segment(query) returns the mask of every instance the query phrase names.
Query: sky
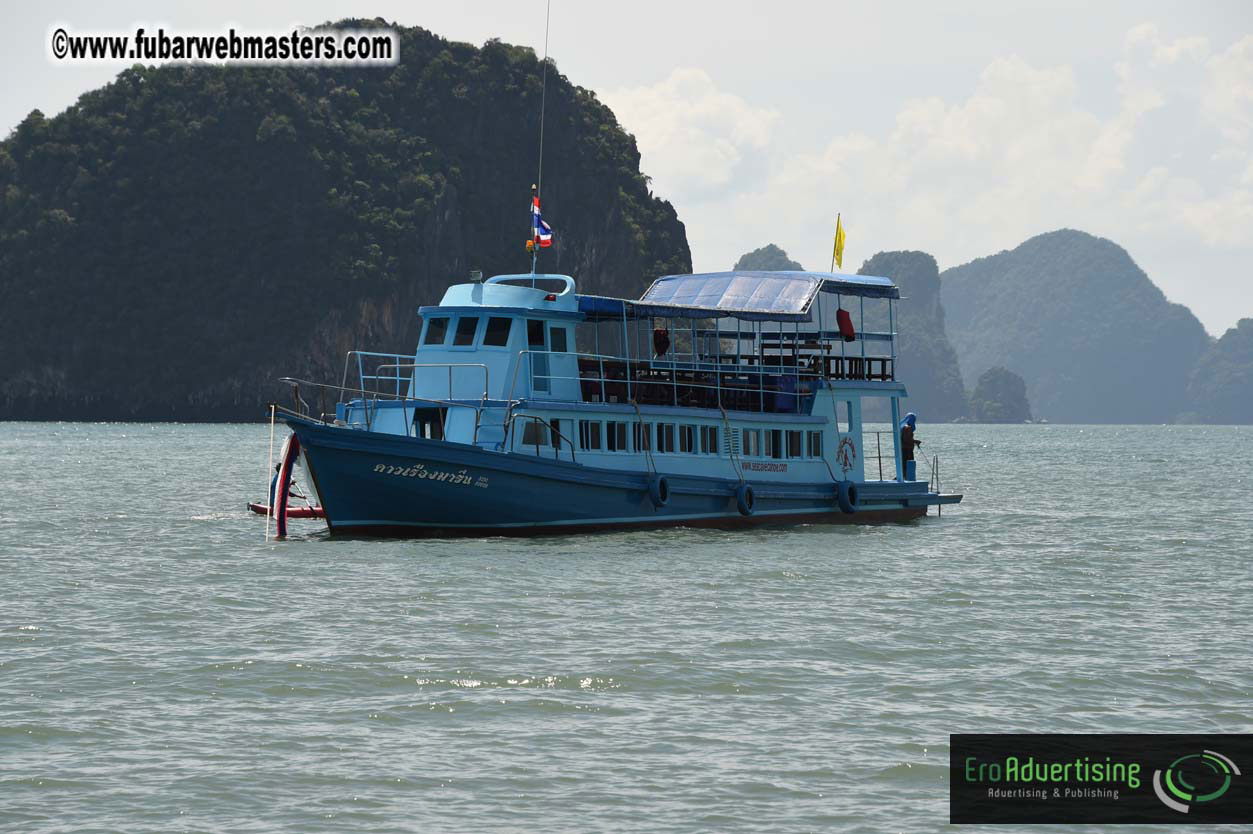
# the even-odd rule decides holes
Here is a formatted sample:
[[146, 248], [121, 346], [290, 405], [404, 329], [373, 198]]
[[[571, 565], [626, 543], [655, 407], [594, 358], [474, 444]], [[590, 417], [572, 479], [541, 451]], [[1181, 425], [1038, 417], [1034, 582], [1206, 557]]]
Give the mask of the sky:
[[[553, 0], [548, 52], [570, 81], [595, 91], [637, 141], [655, 193], [672, 202], [686, 226], [696, 271], [729, 269], [742, 253], [773, 241], [808, 268], [829, 269], [835, 214], [841, 213], [847, 234], [844, 268], [851, 271], [880, 249], [919, 249], [934, 254], [942, 269], [1009, 248], [1036, 234], [1069, 226], [1108, 238], [1123, 246], [1171, 300], [1188, 305], [1215, 337], [1253, 312], [1253, 2], [906, 2], [577, 2]], [[450, 39], [480, 44], [491, 37], [544, 49], [544, 0], [498, 2], [218, 2], [209, 4], [121, 2], [10, 4], [0, 13], [0, 133], [7, 133], [33, 108], [53, 115], [116, 75], [119, 66], [54, 64], [45, 45], [56, 24], [75, 32], [129, 32], [138, 24], [185, 31], [274, 30], [353, 17], [381, 17], [404, 26], [420, 25]], [[559, 232], [561, 217], [545, 215]]]

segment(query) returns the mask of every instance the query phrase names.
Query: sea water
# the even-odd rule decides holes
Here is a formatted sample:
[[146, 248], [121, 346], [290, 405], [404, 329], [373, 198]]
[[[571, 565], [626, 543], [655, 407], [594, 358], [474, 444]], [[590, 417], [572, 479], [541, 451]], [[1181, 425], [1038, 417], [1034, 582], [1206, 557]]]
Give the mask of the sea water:
[[7, 831], [605, 831], [941, 831], [947, 826], [948, 735], [959, 732], [1253, 732], [1253, 428], [929, 425], [923, 422], [921, 459], [939, 455], [944, 489], [965, 493], [964, 503], [914, 523], [879, 526], [808, 526], [727, 532], [688, 529], [544, 538], [405, 541], [328, 539], [319, 522], [292, 521], [289, 541], [266, 542], [263, 520], [244, 509], [267, 494], [267, 425], [0, 424], [0, 829]]

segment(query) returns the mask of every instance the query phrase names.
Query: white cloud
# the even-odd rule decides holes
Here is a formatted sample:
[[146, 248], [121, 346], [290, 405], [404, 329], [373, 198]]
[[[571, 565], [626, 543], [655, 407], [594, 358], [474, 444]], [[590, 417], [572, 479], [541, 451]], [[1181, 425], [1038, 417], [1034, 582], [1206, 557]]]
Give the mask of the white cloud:
[[[889, 129], [850, 131], [832, 138], [824, 147], [787, 156], [770, 143], [775, 114], [720, 90], [703, 71], [679, 70], [663, 83], [609, 97], [625, 126], [635, 132], [659, 193], [674, 200], [688, 226], [696, 268], [726, 268], [742, 252], [773, 240], [807, 265], [825, 267], [835, 209], [843, 210], [849, 234], [847, 269], [880, 249], [919, 248], [932, 252], [944, 267], [998, 251], [1044, 231], [1068, 225], [1106, 236], [1125, 246], [1168, 295], [1188, 301], [1214, 331], [1253, 309], [1230, 311], [1219, 300], [1223, 281], [1236, 282], [1237, 276], [1208, 278], [1219, 292], [1196, 298], [1192, 258], [1226, 252], [1247, 264], [1253, 253], [1253, 35], [1215, 53], [1204, 37], [1167, 38], [1151, 23], [1130, 29], [1103, 82], [1117, 95], [1107, 113], [1087, 104], [1072, 66], [1036, 66], [1013, 54], [990, 61], [966, 96], [903, 100]], [[737, 177], [748, 152], [765, 161], [760, 177]]]
[[770, 108], [752, 106], [738, 96], [719, 90], [710, 75], [701, 69], [677, 68], [664, 80], [654, 85], [611, 91], [600, 97], [611, 107], [626, 130], [635, 135], [642, 154], [642, 169], [651, 176], [658, 192], [665, 195], [710, 194], [734, 183], [748, 159], [769, 145], [778, 113]]
[[1241, 143], [1247, 142], [1253, 132], [1253, 35], [1244, 38], [1224, 52], [1209, 59], [1207, 64], [1210, 74], [1209, 82], [1203, 102], [1206, 113], [1220, 128], [1225, 136], [1232, 142]]

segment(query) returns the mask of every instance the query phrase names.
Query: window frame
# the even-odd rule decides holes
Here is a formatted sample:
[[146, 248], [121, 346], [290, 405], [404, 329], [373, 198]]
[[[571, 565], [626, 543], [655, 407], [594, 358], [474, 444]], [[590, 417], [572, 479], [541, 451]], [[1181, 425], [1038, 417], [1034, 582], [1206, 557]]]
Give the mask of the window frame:
[[[497, 316], [488, 315], [482, 329], [481, 347], [491, 350], [507, 350], [511, 341], [513, 326], [516, 318], [512, 316]], [[509, 322], [504, 335], [505, 341], [501, 344], [493, 344], [488, 342], [488, 337], [491, 330], [491, 322], [503, 320]]]
[[745, 427], [741, 429], [741, 456], [752, 457], [759, 457], [763, 456], [761, 429]]
[[779, 429], [765, 429], [763, 432], [763, 445], [762, 456], [774, 460], [784, 460], [783, 430]]
[[[449, 325], [456, 317], [450, 314], [440, 314], [442, 315], [431, 316], [425, 320], [420, 345], [422, 347], [442, 347], [446, 345], [448, 341], [449, 335], [452, 329]], [[435, 321], [440, 321], [444, 322], [444, 328], [440, 342], [433, 342], [429, 341], [430, 327]]]
[[616, 453], [623, 453], [631, 451], [628, 445], [629, 440], [628, 423], [624, 421], [607, 420], [604, 425], [604, 451]]
[[800, 459], [804, 457], [805, 444], [804, 435], [804, 430], [796, 429], [798, 430], [785, 430], [784, 445], [785, 454], [788, 459]]
[[655, 435], [656, 447], [653, 452], [660, 454], [674, 454], [676, 450], [675, 423], [657, 422], [656, 425]]
[[[465, 315], [458, 315], [455, 327], [453, 329], [453, 336], [452, 343], [446, 345], [450, 350], [467, 351], [471, 351], [475, 349], [479, 336], [479, 331], [484, 317], [476, 314], [467, 314]], [[468, 343], [460, 344], [456, 341], [460, 336], [462, 327], [462, 323], [470, 320], [474, 320], [474, 329], [470, 336], [470, 340]]]
[[717, 455], [721, 453], [719, 442], [719, 427], [715, 425], [702, 425], [700, 428], [700, 443], [701, 451], [705, 454], [712, 454]]
[[[580, 450], [594, 452], [604, 451], [602, 422], [598, 420], [590, 420], [580, 419], [578, 422]], [[595, 445], [590, 445], [593, 438], [595, 439]]]

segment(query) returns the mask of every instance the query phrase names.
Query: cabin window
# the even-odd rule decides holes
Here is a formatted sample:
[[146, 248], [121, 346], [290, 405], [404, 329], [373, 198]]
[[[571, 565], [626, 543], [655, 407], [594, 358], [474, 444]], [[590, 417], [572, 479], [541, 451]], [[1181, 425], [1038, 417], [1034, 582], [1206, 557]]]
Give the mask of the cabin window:
[[628, 451], [627, 442], [627, 423], [623, 422], [611, 422], [606, 422], [606, 433], [605, 438], [607, 451], [615, 451], [624, 452]]
[[567, 330], [563, 327], [552, 327], [549, 332], [550, 346], [550, 350], [554, 352], [567, 352]]
[[539, 320], [527, 320], [528, 346], [533, 349], [544, 349], [545, 345], [545, 340], [544, 335], [545, 329], [544, 322]]
[[558, 419], [553, 419], [548, 421], [551, 431], [551, 439], [554, 449], [562, 449], [561, 430], [560, 426], [562, 422]]
[[591, 421], [579, 420], [580, 444], [584, 450], [601, 450], [601, 424], [597, 421]]
[[675, 425], [666, 423], [657, 423], [657, 451], [663, 453], [673, 453], [675, 450]]
[[741, 455], [755, 457], [761, 455], [761, 434], [760, 430], [754, 429], [742, 429], [742, 442]]
[[707, 454], [718, 454], [719, 450], [718, 441], [719, 434], [718, 427], [714, 426], [701, 426], [701, 442], [702, 450]]
[[633, 424], [634, 432], [634, 449], [639, 452], [652, 450], [652, 425], [648, 423], [638, 423]]
[[513, 319], [505, 317], [488, 317], [483, 340], [483, 346], [507, 346]]
[[476, 330], [477, 330], [479, 319], [478, 317], [462, 317], [458, 320], [453, 343], [456, 346], [466, 346], [473, 345]]
[[808, 455], [813, 458], [821, 458], [823, 454], [822, 445], [823, 435], [821, 431], [808, 431]]
[[442, 345], [445, 340], [449, 321], [449, 317], [436, 317], [428, 320], [427, 327], [427, 331], [423, 343], [429, 345]]
[[545, 446], [549, 445], [548, 432], [547, 426], [541, 421], [537, 419], [526, 419], [523, 428], [522, 442], [524, 446], [537, 446], [541, 445]]
[[790, 430], [786, 432], [787, 450], [787, 457], [792, 458], [798, 458], [802, 457], [802, 432], [798, 430]]
[[437, 440], [442, 439], [444, 415], [442, 409], [415, 409], [413, 422], [414, 436], [421, 438]]
[[695, 446], [696, 436], [695, 427], [691, 425], [679, 425], [679, 451], [683, 453], [694, 453], [696, 450]]
[[783, 458], [782, 430], [765, 430], [764, 435], [765, 443], [764, 456], [776, 459]]

